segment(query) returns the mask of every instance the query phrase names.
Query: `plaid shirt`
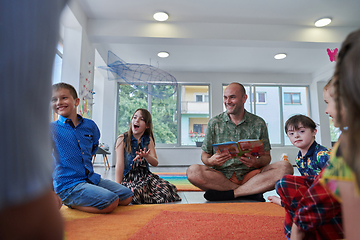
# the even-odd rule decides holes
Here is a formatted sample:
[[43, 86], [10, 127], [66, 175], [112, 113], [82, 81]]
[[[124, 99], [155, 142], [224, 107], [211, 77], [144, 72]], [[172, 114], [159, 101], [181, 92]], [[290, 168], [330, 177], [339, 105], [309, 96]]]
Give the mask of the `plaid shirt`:
[[344, 237], [343, 233], [341, 213], [341, 204], [334, 198], [330, 192], [319, 183], [320, 176], [324, 172], [321, 172], [319, 176], [316, 177], [287, 175], [278, 181], [275, 185], [277, 192], [280, 196], [282, 204], [286, 211], [285, 222], [285, 233], [288, 238], [290, 238], [292, 226], [294, 222], [302, 231], [306, 232], [305, 239], [341, 239]]

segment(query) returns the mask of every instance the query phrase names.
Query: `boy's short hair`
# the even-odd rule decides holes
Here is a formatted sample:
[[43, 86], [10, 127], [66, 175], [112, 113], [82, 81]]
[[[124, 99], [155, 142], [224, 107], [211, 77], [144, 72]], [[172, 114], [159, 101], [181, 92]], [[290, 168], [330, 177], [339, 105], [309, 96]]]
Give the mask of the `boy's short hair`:
[[291, 117], [286, 121], [285, 126], [285, 131], [287, 135], [289, 127], [293, 126], [295, 130], [298, 130], [299, 128], [299, 124], [303, 124], [301, 125], [306, 128], [310, 128], [313, 132], [315, 130], [317, 125], [316, 124], [310, 117], [300, 114], [298, 114]]
[[74, 99], [77, 99], [78, 97], [77, 93], [75, 89], [72, 85], [65, 83], [61, 82], [61, 83], [54, 84], [52, 87], [53, 91], [57, 91], [63, 88], [68, 89], [70, 93]]

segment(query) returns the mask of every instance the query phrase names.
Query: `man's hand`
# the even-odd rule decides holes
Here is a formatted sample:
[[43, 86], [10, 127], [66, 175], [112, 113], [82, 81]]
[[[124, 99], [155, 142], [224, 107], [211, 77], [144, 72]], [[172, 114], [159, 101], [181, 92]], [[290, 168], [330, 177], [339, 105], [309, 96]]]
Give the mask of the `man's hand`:
[[239, 159], [245, 166], [249, 167], [260, 168], [270, 164], [271, 160], [270, 151], [267, 151], [262, 154], [260, 154], [260, 157], [254, 156], [250, 153], [246, 153], [240, 158]]
[[217, 153], [213, 155], [208, 159], [208, 164], [212, 166], [221, 166], [227, 161], [232, 158], [230, 153]]
[[258, 158], [249, 153], [244, 153], [242, 157], [241, 156], [239, 160], [246, 166], [249, 167], [253, 167], [257, 168], [258, 166]]

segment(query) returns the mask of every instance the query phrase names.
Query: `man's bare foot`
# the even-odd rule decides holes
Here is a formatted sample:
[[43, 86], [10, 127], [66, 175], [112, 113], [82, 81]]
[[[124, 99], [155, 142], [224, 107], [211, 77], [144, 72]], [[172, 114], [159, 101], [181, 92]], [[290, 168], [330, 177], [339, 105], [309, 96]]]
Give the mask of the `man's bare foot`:
[[269, 201], [278, 205], [281, 206], [281, 199], [279, 197], [275, 196], [269, 196], [268, 199]]

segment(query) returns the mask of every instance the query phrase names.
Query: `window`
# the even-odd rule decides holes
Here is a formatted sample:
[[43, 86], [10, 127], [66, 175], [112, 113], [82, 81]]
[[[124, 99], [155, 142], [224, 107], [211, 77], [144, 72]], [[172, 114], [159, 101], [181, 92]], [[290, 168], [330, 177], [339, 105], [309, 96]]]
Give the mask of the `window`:
[[[209, 85], [181, 85], [181, 145], [186, 146], [195, 146], [195, 142], [199, 141], [203, 141], [205, 134], [209, 118], [209, 100], [208, 96], [209, 92]], [[195, 95], [195, 101], [193, 100]]]
[[257, 94], [255, 96], [266, 96], [266, 92], [271, 97], [267, 99], [267, 102], [262, 102], [257, 99], [256, 103], [253, 107], [253, 113], [263, 118], [267, 125], [268, 129], [269, 137], [271, 144], [281, 144], [282, 126], [280, 121], [281, 117], [280, 99], [279, 90], [279, 86], [254, 86], [250, 89]]
[[254, 96], [253, 101], [256, 100], [256, 103], [259, 104], [266, 104], [266, 92], [257, 92], [253, 94], [255, 94], [255, 98]]
[[207, 126], [207, 124], [193, 124], [193, 132], [199, 133], [203, 133], [205, 134]]
[[[282, 87], [282, 91], [284, 92], [284, 97], [282, 105], [283, 113], [283, 125], [284, 125], [287, 119], [296, 114], [302, 114], [308, 116], [309, 116], [310, 112], [308, 104], [308, 88], [299, 86], [299, 87], [293, 86], [295, 87]], [[292, 145], [290, 141], [286, 135], [285, 136], [285, 131], [283, 128], [284, 135], [284, 139], [285, 145]], [[297, 100], [297, 103], [292, 103], [290, 104], [286, 102], [290, 99], [285, 99], [285, 96], [292, 96], [291, 100]], [[307, 104], [300, 104], [301, 102], [305, 103]], [[293, 97], [296, 96], [295, 98]]]
[[118, 90], [118, 99], [119, 103], [118, 108], [118, 135], [128, 131], [132, 115], [135, 111], [135, 110], [139, 108], [143, 108], [147, 109], [147, 103], [148, 95], [137, 89], [127, 84], [120, 84]]
[[[166, 99], [157, 98], [141, 91], [141, 86], [131, 86], [127, 84], [120, 83], [118, 91], [118, 134], [124, 133], [128, 130], [131, 117], [134, 112], [137, 108], [143, 108], [147, 109], [151, 112], [153, 120], [153, 129], [157, 146], [195, 146], [195, 141], [202, 141], [206, 131], [209, 118], [209, 85], [191, 84], [179, 84], [176, 94]], [[295, 114], [303, 114], [309, 116], [308, 86], [291, 86], [245, 85], [245, 91], [249, 97], [244, 106], [247, 111], [256, 114], [264, 119], [268, 127], [269, 136], [271, 144], [276, 146], [291, 145], [291, 143], [285, 134], [284, 125], [287, 119]], [[164, 85], [157, 85], [157, 87], [162, 87], [164, 91], [172, 91], [171, 87]], [[298, 104], [287, 104], [288, 100], [284, 96], [290, 96], [291, 101]], [[142, 86], [144, 89], [149, 86]], [[334, 136], [337, 134], [334, 129]], [[224, 85], [223, 90], [227, 87]]]
[[189, 137], [190, 137], [192, 142], [202, 142], [204, 139], [207, 126], [207, 124], [193, 124], [193, 128], [189, 133]]
[[196, 100], [194, 101], [199, 102], [209, 102], [209, 100], [208, 95], [200, 94], [196, 94], [195, 96]]
[[[122, 134], [128, 130], [132, 115], [137, 108], [144, 108], [150, 111], [152, 115], [153, 125], [153, 129], [155, 140], [157, 146], [167, 146], [171, 145], [175, 146], [186, 145], [195, 146], [195, 139], [194, 132], [199, 133], [197, 140], [205, 135], [207, 125], [209, 118], [209, 107], [208, 98], [204, 97], [208, 95], [209, 89], [209, 85], [187, 85], [179, 84], [176, 94], [166, 99], [161, 99], [150, 95], [140, 90], [148, 86], [132, 86], [120, 83], [118, 89], [118, 134]], [[157, 85], [157, 87], [162, 87], [164, 91], [173, 91], [173, 87], [166, 85]]]
[[[61, 42], [59, 42], [57, 46], [54, 62], [52, 70], [52, 84], [60, 83], [61, 81], [62, 62], [63, 50], [63, 46]], [[52, 109], [51, 112], [51, 121], [54, 121], [58, 119], [58, 114], [56, 114]]]
[[[271, 145], [292, 145], [285, 133], [284, 128], [284, 124], [289, 117], [295, 114], [303, 114], [309, 116], [309, 111], [308, 86], [290, 86], [292, 87], [282, 86], [251, 85], [244, 85], [248, 98], [244, 106], [247, 111], [255, 114], [263, 118], [267, 125]], [[225, 88], [228, 85], [223, 85], [223, 92]], [[292, 104], [288, 104], [290, 98]], [[284, 98], [281, 98], [283, 92]], [[306, 104], [299, 104], [301, 103], [308, 103]], [[223, 109], [226, 110], [224, 105]], [[269, 98], [266, 96], [272, 96]]]
[[208, 95], [204, 95], [204, 102], [209, 102], [209, 96]]
[[52, 82], [53, 84], [61, 82], [61, 78], [62, 64], [63, 46], [61, 42], [59, 42], [57, 46], [57, 48], [54, 61], [52, 76]]
[[[150, 100], [151, 102], [151, 109], [150, 111], [152, 115], [153, 123], [153, 131], [156, 143], [159, 144], [177, 144], [178, 140], [177, 141], [178, 136], [177, 125], [177, 118], [175, 117], [177, 113], [177, 94], [165, 99], [161, 99], [156, 97], [151, 96]], [[162, 85], [163, 90], [169, 92], [173, 91], [173, 87], [168, 85]]]
[[300, 93], [293, 93], [285, 92], [284, 95], [284, 103], [287, 104], [301, 104], [301, 97]]
[[202, 126], [201, 128], [202, 124], [194, 124], [193, 127], [193, 131], [198, 133], [202, 133]]
[[[176, 94], [166, 99], [157, 98], [145, 93], [147, 91], [140, 91], [146, 89], [148, 85], [136, 86], [131, 86], [127, 84], [119, 84], [118, 93], [119, 98], [118, 113], [118, 135], [128, 131], [132, 115], [136, 109], [141, 108], [147, 109], [152, 115], [154, 137], [155, 137], [156, 144], [175, 144], [177, 141], [177, 118], [173, 119], [176, 114], [177, 105], [176, 100]], [[170, 87], [166, 85], [159, 85], [166, 91], [173, 91]]]

